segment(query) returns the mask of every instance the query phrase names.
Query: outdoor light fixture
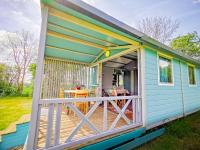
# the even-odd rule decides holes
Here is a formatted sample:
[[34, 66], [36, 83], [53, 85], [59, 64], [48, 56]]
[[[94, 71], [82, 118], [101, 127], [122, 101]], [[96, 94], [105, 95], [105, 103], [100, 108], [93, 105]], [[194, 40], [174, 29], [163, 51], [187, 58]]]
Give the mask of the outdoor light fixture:
[[109, 57], [110, 55], [110, 50], [108, 48], [104, 48], [103, 50], [105, 53], [105, 57]]
[[108, 57], [110, 56], [110, 51], [108, 50], [105, 51], [105, 56]]

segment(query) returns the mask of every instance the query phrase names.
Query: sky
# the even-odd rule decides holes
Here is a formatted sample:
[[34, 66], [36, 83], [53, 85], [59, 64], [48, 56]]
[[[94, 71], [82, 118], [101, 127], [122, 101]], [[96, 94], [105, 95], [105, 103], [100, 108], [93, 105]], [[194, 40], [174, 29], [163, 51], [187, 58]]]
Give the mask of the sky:
[[141, 19], [146, 17], [163, 16], [169, 17], [173, 19], [178, 21], [180, 23], [180, 27], [177, 32], [177, 35], [181, 35], [185, 34], [189, 32], [198, 31], [196, 32], [200, 33], [200, 0], [122, 0], [124, 1], [118, 0], [83, 0], [86, 2], [96, 7], [117, 19], [133, 27], [137, 27], [137, 24]]
[[[112, 16], [117, 19], [133, 27], [137, 27], [137, 22], [141, 19], [146, 17], [159, 16], [163, 16], [170, 17], [175, 20], [176, 19], [180, 23], [180, 27], [177, 32], [177, 35], [182, 35], [190, 32], [197, 31], [200, 35], [200, 0], [122, 0], [84, 0], [84, 1], [97, 8]], [[36, 38], [40, 39], [39, 38], [41, 19], [40, 3], [39, 0], [0, 0], [0, 36], [6, 32], [12, 32], [19, 31], [23, 29], [28, 30], [35, 34]]]

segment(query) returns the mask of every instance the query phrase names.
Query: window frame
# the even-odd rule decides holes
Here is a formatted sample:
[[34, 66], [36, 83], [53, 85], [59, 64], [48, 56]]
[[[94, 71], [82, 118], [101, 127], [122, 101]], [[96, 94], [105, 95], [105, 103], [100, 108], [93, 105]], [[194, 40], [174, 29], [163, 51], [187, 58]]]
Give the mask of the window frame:
[[[157, 63], [158, 77], [158, 85], [161, 86], [174, 86], [174, 77], [173, 62], [173, 57], [159, 52], [157, 54]], [[159, 59], [160, 57], [170, 60], [171, 64], [171, 68], [172, 82], [170, 83], [169, 81], [168, 83], [160, 82], [160, 66]]]
[[[187, 66], [188, 77], [188, 81], [189, 87], [196, 87], [197, 86], [196, 75], [196, 69], [195, 65], [191, 64], [188, 63]], [[194, 78], [195, 84], [190, 84], [190, 80], [189, 67], [192, 67], [194, 72]]]

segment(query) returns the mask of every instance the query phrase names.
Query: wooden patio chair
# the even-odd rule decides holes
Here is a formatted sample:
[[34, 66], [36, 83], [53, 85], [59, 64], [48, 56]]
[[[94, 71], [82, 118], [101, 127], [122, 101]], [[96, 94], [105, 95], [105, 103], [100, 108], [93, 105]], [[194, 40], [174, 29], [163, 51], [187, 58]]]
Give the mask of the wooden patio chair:
[[[62, 88], [60, 88], [59, 94], [59, 98], [65, 98], [64, 89]], [[62, 110], [67, 114], [71, 113], [70, 112], [70, 109], [65, 107], [65, 106], [62, 105]]]
[[[86, 102], [75, 102], [75, 106], [78, 108], [85, 114], [87, 113], [89, 108], [89, 104], [87, 100]], [[87, 90], [79, 90], [81, 91], [77, 91], [75, 94], [75, 98], [84, 98], [88, 97], [89, 93]]]

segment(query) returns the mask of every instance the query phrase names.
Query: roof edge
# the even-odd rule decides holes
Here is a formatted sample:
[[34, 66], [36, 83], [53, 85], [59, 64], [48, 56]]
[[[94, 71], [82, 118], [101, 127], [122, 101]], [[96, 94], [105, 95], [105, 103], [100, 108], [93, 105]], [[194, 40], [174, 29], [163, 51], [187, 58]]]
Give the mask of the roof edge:
[[[162, 49], [169, 53], [170, 53], [177, 56], [177, 57], [181, 57], [181, 58], [199, 65], [200, 67], [200, 61], [196, 60], [191, 57], [178, 52], [166, 45], [150, 37], [145, 34], [126, 24], [118, 20], [113, 17], [94, 7], [80, 0], [54, 0], [58, 3], [65, 6], [70, 8], [89, 17], [99, 21], [114, 28], [131, 36], [140, 40], [143, 44], [147, 43], [153, 46], [155, 46], [159, 49]], [[41, 0], [42, 2], [47, 4], [48, 3], [52, 1], [53, 0]]]

